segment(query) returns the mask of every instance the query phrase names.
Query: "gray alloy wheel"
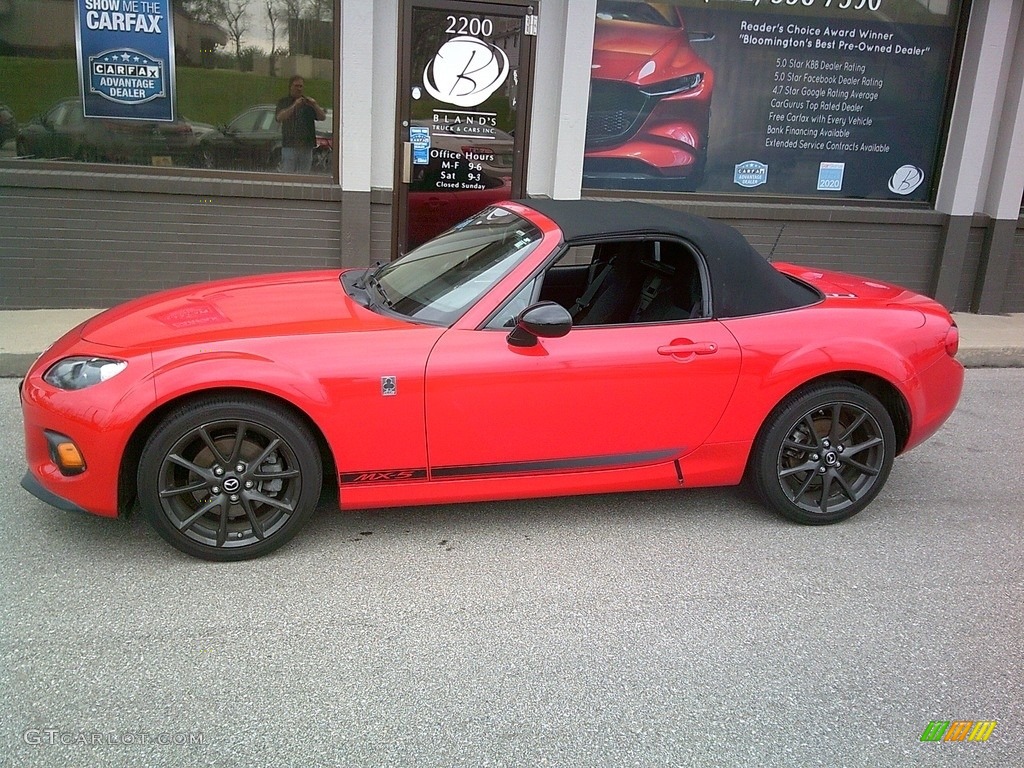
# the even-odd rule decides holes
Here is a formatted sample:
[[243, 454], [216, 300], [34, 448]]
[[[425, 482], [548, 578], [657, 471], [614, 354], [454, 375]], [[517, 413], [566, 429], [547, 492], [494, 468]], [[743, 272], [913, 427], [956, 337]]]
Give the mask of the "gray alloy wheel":
[[295, 535], [315, 510], [322, 484], [322, 469], [316, 442], [305, 425], [281, 408], [258, 399], [219, 398], [186, 405], [169, 414], [154, 431], [143, 451], [138, 470], [139, 498], [144, 515], [164, 539], [186, 554], [209, 560], [243, 560], [264, 555], [283, 545]]
[[755, 445], [752, 465], [754, 485], [764, 502], [790, 520], [805, 524], [827, 524], [847, 519], [865, 508], [884, 486], [893, 463], [896, 441], [892, 419], [879, 401], [865, 390], [843, 383], [824, 383], [796, 393], [781, 404], [768, 419]]

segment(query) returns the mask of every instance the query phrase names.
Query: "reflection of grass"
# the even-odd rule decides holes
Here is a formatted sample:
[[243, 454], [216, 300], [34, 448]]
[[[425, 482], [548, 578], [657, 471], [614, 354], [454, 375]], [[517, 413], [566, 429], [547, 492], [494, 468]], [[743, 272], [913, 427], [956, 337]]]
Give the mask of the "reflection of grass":
[[[252, 104], [274, 102], [288, 92], [287, 78], [275, 78], [233, 71], [177, 67], [176, 72], [177, 112], [193, 120], [216, 124], [225, 123], [233, 116]], [[79, 94], [75, 60], [55, 60], [0, 56], [0, 81], [3, 85], [0, 101], [11, 107], [20, 123], [44, 111], [56, 101]], [[306, 93], [314, 98], [325, 108], [331, 108], [333, 101], [333, 86], [329, 81], [306, 80]]]

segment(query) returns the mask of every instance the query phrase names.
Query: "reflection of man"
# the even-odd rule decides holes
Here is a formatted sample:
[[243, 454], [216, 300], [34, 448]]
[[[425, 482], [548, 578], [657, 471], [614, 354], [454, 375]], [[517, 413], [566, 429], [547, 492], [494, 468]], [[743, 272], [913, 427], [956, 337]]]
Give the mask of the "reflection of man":
[[276, 120], [282, 125], [282, 156], [281, 171], [290, 172], [309, 173], [311, 169], [312, 153], [316, 143], [315, 121], [325, 119], [326, 113], [315, 100], [304, 95], [304, 77], [294, 75], [289, 82], [289, 94], [277, 102]]

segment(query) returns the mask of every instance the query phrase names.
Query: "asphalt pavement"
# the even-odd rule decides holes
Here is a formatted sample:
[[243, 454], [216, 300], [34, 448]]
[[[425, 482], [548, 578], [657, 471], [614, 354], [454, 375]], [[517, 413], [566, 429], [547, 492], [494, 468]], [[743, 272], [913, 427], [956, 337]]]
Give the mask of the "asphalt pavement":
[[[56, 310], [0, 310], [0, 377], [21, 377], [39, 354], [51, 343], [68, 330], [101, 311], [97, 309], [60, 309]], [[994, 315], [980, 315], [957, 312], [954, 316], [961, 333], [959, 358], [966, 367], [1024, 367], [1024, 314]]]
[[[20, 768], [216, 766], [222, 768], [341, 766], [348, 768], [653, 768], [918, 768], [1019, 768], [1024, 750], [1024, 619], [1021, 436], [1024, 431], [1024, 370], [969, 369], [961, 404], [938, 434], [896, 461], [887, 486], [868, 508], [843, 524], [817, 527], [787, 523], [735, 487], [344, 512], [328, 499], [294, 542], [262, 559], [237, 564], [192, 560], [168, 546], [139, 516], [113, 521], [54, 510], [17, 487], [24, 463], [16, 380], [0, 380], [0, 551], [0, 765]], [[922, 741], [929, 724], [957, 721], [995, 724], [986, 741]]]

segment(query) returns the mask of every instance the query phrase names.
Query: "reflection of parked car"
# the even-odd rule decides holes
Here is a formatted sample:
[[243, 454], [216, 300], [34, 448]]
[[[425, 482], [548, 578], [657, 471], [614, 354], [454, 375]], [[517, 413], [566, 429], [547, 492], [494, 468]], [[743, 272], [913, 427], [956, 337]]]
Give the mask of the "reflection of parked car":
[[81, 99], [67, 99], [57, 103], [42, 115], [35, 117], [19, 129], [16, 140], [16, 151], [19, 156], [101, 162], [144, 164], [162, 164], [168, 156], [173, 164], [186, 164], [192, 156], [195, 140], [191, 125], [184, 118], [166, 122], [84, 118]]
[[[109, 310], [71, 331], [38, 357], [21, 386], [27, 464], [22, 487], [57, 507], [115, 518], [137, 505], [161, 536], [184, 553], [213, 560], [238, 560], [266, 554], [290, 540], [317, 510], [325, 484], [346, 509], [553, 496], [576, 506], [575, 494], [665, 490], [736, 484], [746, 475], [767, 505], [791, 520], [813, 525], [839, 522], [864, 510], [884, 487], [895, 458], [928, 439], [955, 409], [963, 383], [956, 324], [941, 304], [901, 288], [840, 273], [766, 262], [738, 232], [718, 222], [632, 202], [539, 200], [490, 208], [397, 261], [372, 269], [332, 270], [243, 278], [164, 292]], [[98, 527], [89, 527], [90, 546], [96, 546]]]
[[18, 125], [14, 113], [6, 104], [0, 103], [0, 147], [8, 141], [16, 137]]
[[[598, 0], [586, 142], [584, 175], [589, 179], [685, 178], [691, 185], [700, 182], [706, 160], [713, 71], [692, 49], [681, 11], [676, 6], [616, 0]], [[694, 40], [714, 39], [709, 34], [693, 35]]]
[[214, 169], [265, 170], [276, 170], [280, 167], [281, 151], [281, 129], [275, 119], [276, 107], [272, 104], [262, 104], [249, 107], [226, 124], [200, 137], [198, 148], [198, 164], [204, 167]]
[[[233, 170], [263, 170], [276, 171], [280, 168], [282, 137], [280, 124], [276, 120], [276, 104], [260, 104], [248, 108], [233, 118], [227, 125], [217, 127], [199, 136], [197, 164], [205, 168]], [[331, 110], [327, 110], [325, 120], [316, 121], [316, 145], [313, 152], [313, 172], [329, 173], [332, 167], [333, 135], [333, 116]]]

